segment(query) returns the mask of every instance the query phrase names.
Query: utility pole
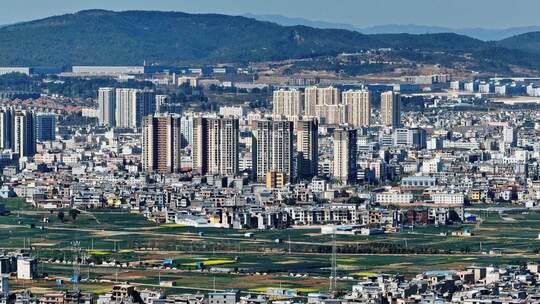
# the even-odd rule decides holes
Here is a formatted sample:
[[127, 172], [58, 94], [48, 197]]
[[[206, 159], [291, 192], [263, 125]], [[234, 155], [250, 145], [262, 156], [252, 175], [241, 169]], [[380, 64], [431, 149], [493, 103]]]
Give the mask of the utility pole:
[[72, 279], [73, 283], [73, 291], [77, 294], [80, 290], [79, 284], [80, 276], [80, 265], [79, 261], [80, 255], [80, 242], [78, 241], [74, 241], [73, 243], [72, 241], [72, 245], [73, 257], [72, 255], [73, 262], [72, 260], [73, 266], [73, 275]]
[[291, 253], [291, 243], [290, 234], [288, 237], [288, 250], [290, 256]]
[[336, 255], [337, 257], [336, 238], [336, 228], [334, 224], [332, 227], [332, 244], [331, 265], [331, 270], [329, 286], [329, 292], [332, 297], [334, 297], [337, 290], [337, 260]]

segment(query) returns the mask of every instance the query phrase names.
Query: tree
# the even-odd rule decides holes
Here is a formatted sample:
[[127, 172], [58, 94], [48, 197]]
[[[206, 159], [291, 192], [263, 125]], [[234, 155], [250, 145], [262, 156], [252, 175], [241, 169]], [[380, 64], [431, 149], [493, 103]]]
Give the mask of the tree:
[[347, 203], [352, 204], [362, 204], [365, 200], [356, 196], [352, 197], [350, 197], [347, 201]]
[[63, 210], [59, 211], [57, 217], [58, 215], [58, 217], [61, 221], [63, 224], [65, 217], [65, 215], [63, 211], [61, 211]]
[[70, 209], [69, 212], [69, 214], [73, 221], [75, 221], [77, 217], [80, 213], [80, 211], [76, 209]]

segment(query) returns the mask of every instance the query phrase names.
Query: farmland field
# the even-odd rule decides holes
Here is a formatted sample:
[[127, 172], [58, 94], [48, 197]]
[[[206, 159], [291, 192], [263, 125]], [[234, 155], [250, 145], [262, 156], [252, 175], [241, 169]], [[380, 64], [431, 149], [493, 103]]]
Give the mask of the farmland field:
[[[63, 223], [57, 213], [33, 208], [19, 199], [3, 200], [12, 215], [0, 217], [0, 248], [5, 249], [30, 248], [32, 255], [43, 260], [38, 270], [52, 279], [35, 283], [36, 292], [65, 288], [54, 284], [53, 278], [62, 278], [68, 282], [73, 270], [71, 261], [75, 244], [79, 246], [85, 259], [94, 262], [96, 266], [82, 265], [81, 276], [86, 279], [81, 283], [81, 289], [105, 292], [116, 281], [127, 281], [145, 286], [159, 286], [160, 281], [174, 281], [179, 286], [166, 288], [168, 293], [179, 293], [215, 283], [217, 289], [241, 288], [246, 291], [256, 292], [279, 286], [304, 291], [324, 291], [328, 288], [331, 236], [321, 235], [317, 229], [251, 230], [254, 235], [251, 239], [244, 236], [245, 231], [211, 228], [197, 228], [180, 225], [157, 225], [146, 220], [143, 216], [116, 211], [98, 210], [82, 213], [74, 220], [66, 213]], [[488, 265], [519, 264], [540, 259], [539, 251], [540, 213], [501, 214], [494, 212], [483, 212], [481, 225], [474, 224], [435, 227], [431, 226], [418, 226], [396, 233], [373, 236], [337, 235], [339, 287], [348, 289], [358, 278], [377, 273], [401, 273], [410, 277], [422, 271], [437, 269], [461, 269], [470, 265]], [[451, 230], [469, 227], [475, 234], [470, 237], [449, 237]], [[174, 265], [166, 268], [160, 266], [165, 259], [171, 259]], [[24, 287], [24, 281], [14, 282], [16, 288]], [[197, 262], [202, 262], [205, 266], [200, 270]], [[380, 252], [365, 251], [369, 248]], [[435, 250], [435, 255], [426, 249]], [[355, 254], [345, 252], [364, 252]]]

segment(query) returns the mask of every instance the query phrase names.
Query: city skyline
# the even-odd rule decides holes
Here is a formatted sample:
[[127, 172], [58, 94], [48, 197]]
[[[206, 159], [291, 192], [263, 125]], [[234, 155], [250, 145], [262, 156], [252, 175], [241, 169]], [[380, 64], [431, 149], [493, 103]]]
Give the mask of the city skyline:
[[[540, 25], [500, 30], [448, 29], [469, 26], [498, 27], [534, 24], [540, 3], [529, 0], [516, 1], [517, 12], [510, 12], [510, 4], [499, 0], [408, 0], [271, 1], [253, 0], [109, 0], [81, 1], [5, 0], [0, 7], [0, 24], [56, 15], [50, 18], [0, 27], [0, 228], [0, 304], [396, 304], [400, 303], [499, 304], [540, 303]], [[413, 23], [448, 27], [394, 25]]]

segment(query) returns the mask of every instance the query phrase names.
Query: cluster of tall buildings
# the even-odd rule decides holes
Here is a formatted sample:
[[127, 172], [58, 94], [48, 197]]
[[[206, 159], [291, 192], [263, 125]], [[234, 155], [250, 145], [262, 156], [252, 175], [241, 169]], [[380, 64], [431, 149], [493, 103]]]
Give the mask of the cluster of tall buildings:
[[[357, 128], [372, 126], [372, 93], [367, 90], [350, 90], [342, 92], [336, 87], [308, 87], [302, 92], [298, 90], [278, 90], [273, 93], [274, 101], [273, 115], [269, 117], [259, 117], [250, 122], [249, 127], [251, 134], [251, 168], [252, 179], [258, 182], [270, 184], [285, 184], [297, 179], [310, 179], [318, 174], [319, 166], [319, 152], [318, 131], [319, 123], [329, 125], [338, 125], [333, 134], [333, 156], [332, 177], [338, 181], [345, 183], [352, 183], [357, 180]], [[157, 105], [167, 98], [146, 90], [101, 88], [99, 92], [99, 118], [102, 125], [133, 128], [142, 126], [143, 168], [147, 172], [169, 173], [180, 172], [182, 168], [181, 149], [188, 147], [191, 154], [192, 173], [200, 175], [221, 175], [234, 176], [239, 174], [240, 148], [240, 115], [208, 115], [180, 116], [168, 114], [153, 114], [157, 109]], [[381, 93], [381, 125], [399, 129], [400, 124], [401, 104], [400, 93], [391, 91]]]
[[[143, 167], [146, 171], [164, 173], [179, 172], [181, 168], [180, 155], [180, 150], [182, 146], [182, 137], [187, 137], [185, 132], [192, 132], [190, 141], [193, 173], [200, 175], [226, 175], [233, 176], [239, 174], [239, 149], [240, 127], [239, 119], [235, 117], [218, 115], [198, 116], [193, 117], [191, 127], [188, 120], [172, 114], [158, 114], [148, 116], [143, 119]], [[285, 183], [289, 182], [296, 176], [303, 178], [310, 178], [317, 175], [318, 161], [318, 123], [315, 119], [299, 120], [295, 125], [292, 121], [270, 118], [262, 118], [252, 122], [251, 128], [252, 170], [253, 179], [260, 182], [265, 182], [269, 176], [279, 175], [281, 180]], [[185, 121], [185, 131], [182, 130], [182, 121]], [[296, 162], [297, 170], [293, 170]]]
[[0, 150], [10, 150], [14, 153], [16, 153], [21, 157], [31, 157], [35, 155], [36, 151], [36, 145], [37, 141], [54, 140], [56, 135], [56, 117], [54, 114], [42, 113], [35, 114], [33, 111], [16, 109], [12, 107], [5, 107], [0, 109]]
[[100, 125], [112, 127], [127, 128], [137, 128], [141, 127], [143, 117], [150, 115], [156, 112], [157, 107], [156, 104], [160, 104], [164, 102], [162, 94], [157, 96], [153, 90], [145, 90], [129, 88], [100, 88], [98, 92], [98, 118]]
[[[341, 125], [346, 124], [355, 128], [369, 126], [372, 124], [371, 114], [373, 97], [371, 92], [367, 90], [349, 90], [341, 92], [338, 88], [332, 87], [308, 87], [302, 92], [296, 89], [288, 90], [281, 89], [273, 92], [273, 114], [277, 115], [292, 116], [298, 116], [302, 115], [314, 117], [317, 117], [322, 124], [331, 125]], [[389, 91], [381, 93], [381, 120], [384, 125], [391, 127], [400, 127], [401, 103], [401, 95], [397, 92]]]
[[[262, 183], [281, 185], [291, 182], [295, 179], [310, 179], [318, 175], [319, 151], [318, 123], [316, 119], [301, 119], [295, 122], [276, 117], [255, 119], [251, 124], [251, 168], [253, 180]], [[193, 117], [191, 147], [192, 173], [199, 175], [224, 175], [233, 176], [239, 174], [239, 156], [240, 126], [239, 119], [235, 117], [216, 115], [206, 116], [202, 115]], [[148, 116], [143, 119], [142, 136], [143, 153], [142, 160], [144, 170], [149, 172], [168, 173], [180, 172], [181, 168], [180, 152], [183, 133], [181, 125], [184, 118], [173, 114], [157, 114]], [[333, 131], [334, 153], [333, 178], [344, 183], [354, 183], [357, 178], [357, 129], [345, 127]]]

